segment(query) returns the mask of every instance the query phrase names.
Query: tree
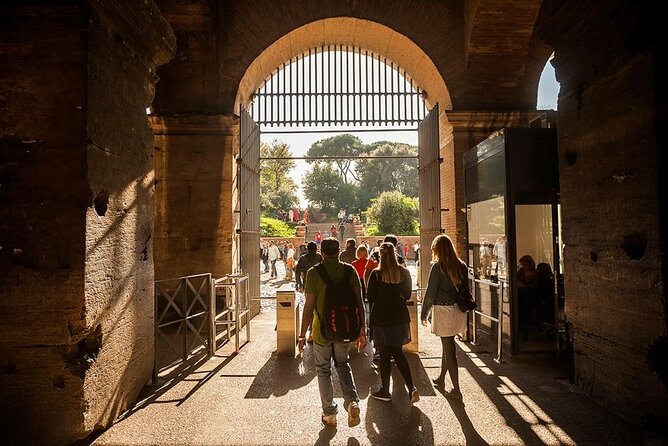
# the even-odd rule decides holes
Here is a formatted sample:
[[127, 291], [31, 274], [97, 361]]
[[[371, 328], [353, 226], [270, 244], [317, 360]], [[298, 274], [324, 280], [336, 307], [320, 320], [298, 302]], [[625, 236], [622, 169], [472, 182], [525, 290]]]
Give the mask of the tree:
[[[365, 152], [365, 147], [359, 138], [349, 134], [343, 134], [328, 138], [318, 141], [311, 146], [307, 152], [307, 156], [312, 157], [343, 156], [358, 156]], [[338, 159], [331, 161], [320, 160], [308, 162], [317, 165], [321, 165], [325, 164], [329, 166], [333, 164], [337, 166], [338, 171], [342, 178], [344, 183], [350, 184], [357, 179], [354, 169], [355, 164], [353, 159]]]
[[[410, 197], [417, 197], [419, 182], [417, 159], [370, 159], [357, 162], [356, 171], [359, 182], [358, 204], [361, 209], [367, 208], [370, 204], [372, 199], [387, 191], [398, 191]], [[417, 147], [406, 144], [381, 141], [367, 146], [370, 156], [418, 156]]]
[[408, 197], [397, 191], [390, 191], [384, 192], [376, 199], [372, 200], [372, 205], [366, 212], [371, 223], [377, 226], [379, 231], [386, 234], [391, 233], [399, 235], [418, 235], [418, 198]]
[[303, 180], [304, 196], [310, 201], [317, 204], [322, 210], [331, 210], [336, 206], [341, 187], [345, 184], [339, 173], [330, 166], [326, 165], [315, 165], [312, 170], [305, 174]]
[[[295, 161], [288, 159], [284, 160], [262, 160], [260, 174], [260, 187], [262, 211], [268, 215], [279, 216], [279, 211], [293, 208], [297, 204], [299, 200], [297, 196], [297, 185], [290, 175], [291, 171], [295, 166]], [[291, 157], [292, 153], [289, 146], [282, 141], [274, 140], [271, 145], [265, 143], [261, 143], [260, 148], [260, 154], [262, 158], [284, 158]]]

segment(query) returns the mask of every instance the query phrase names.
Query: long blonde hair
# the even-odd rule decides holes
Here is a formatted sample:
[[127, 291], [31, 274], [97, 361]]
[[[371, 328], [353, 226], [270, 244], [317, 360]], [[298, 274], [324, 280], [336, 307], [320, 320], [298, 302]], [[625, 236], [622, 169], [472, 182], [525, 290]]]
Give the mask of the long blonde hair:
[[376, 269], [380, 272], [382, 281], [388, 283], [401, 283], [403, 279], [401, 267], [398, 263], [394, 245], [391, 243], [385, 242], [380, 245], [380, 261], [379, 265]]
[[442, 273], [448, 276], [455, 285], [459, 285], [462, 281], [461, 272], [461, 262], [458, 257], [456, 250], [452, 241], [446, 234], [439, 234], [433, 241], [431, 246], [432, 254], [432, 261], [437, 263]]

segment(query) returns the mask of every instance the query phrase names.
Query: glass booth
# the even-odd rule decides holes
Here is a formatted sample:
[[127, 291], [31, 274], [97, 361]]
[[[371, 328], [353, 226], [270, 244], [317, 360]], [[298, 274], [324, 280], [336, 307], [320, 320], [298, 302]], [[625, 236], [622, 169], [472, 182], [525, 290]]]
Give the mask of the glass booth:
[[469, 339], [473, 338], [478, 344], [496, 344], [500, 335], [505, 350], [514, 353], [529, 351], [553, 351], [560, 352], [565, 331], [564, 316], [563, 270], [561, 262], [561, 245], [557, 138], [555, 129], [524, 129], [509, 128], [496, 132], [464, 154], [469, 269], [479, 313], [474, 314], [469, 325]]

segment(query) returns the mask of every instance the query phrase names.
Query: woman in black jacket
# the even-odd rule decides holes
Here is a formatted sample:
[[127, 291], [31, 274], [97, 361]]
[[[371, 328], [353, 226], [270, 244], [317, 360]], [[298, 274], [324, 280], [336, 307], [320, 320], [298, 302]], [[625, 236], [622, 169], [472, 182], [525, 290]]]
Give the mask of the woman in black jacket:
[[434, 239], [431, 246], [433, 263], [430, 271], [427, 288], [424, 298], [421, 314], [422, 325], [426, 326], [429, 314], [432, 310], [432, 332], [441, 338], [442, 348], [441, 372], [437, 378], [432, 380], [436, 387], [443, 388], [445, 383], [445, 376], [448, 372], [454, 388], [447, 396], [461, 400], [462, 396], [458, 378], [458, 368], [454, 336], [465, 331], [467, 319], [466, 313], [461, 312], [456, 304], [457, 289], [468, 289], [467, 270], [466, 263], [459, 259], [451, 239], [447, 235], [441, 234]]
[[393, 357], [409, 391], [411, 403], [419, 402], [419, 394], [414, 385], [408, 362], [401, 347], [410, 342], [410, 317], [405, 302], [410, 299], [412, 288], [411, 276], [408, 270], [398, 264], [393, 243], [385, 242], [380, 247], [380, 265], [373, 270], [369, 278], [367, 293], [367, 298], [372, 307], [370, 318], [370, 323], [374, 345], [380, 353], [380, 366], [381, 388], [370, 394], [373, 398], [384, 401], [391, 401], [390, 389], [391, 361]]

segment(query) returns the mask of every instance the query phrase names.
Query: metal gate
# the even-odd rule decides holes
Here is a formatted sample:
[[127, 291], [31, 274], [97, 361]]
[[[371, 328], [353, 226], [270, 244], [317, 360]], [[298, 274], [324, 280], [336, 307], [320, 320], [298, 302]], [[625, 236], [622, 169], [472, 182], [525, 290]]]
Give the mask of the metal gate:
[[439, 107], [437, 102], [418, 126], [419, 182], [420, 200], [419, 198], [420, 224], [420, 287], [426, 287], [430, 268], [431, 244], [434, 238], [442, 232], [441, 224], [440, 179], [440, 164], [442, 160], [439, 155]]
[[253, 120], [248, 112], [242, 107], [240, 111], [240, 149], [237, 161], [237, 186], [239, 201], [238, 205], [239, 219], [237, 230], [238, 253], [237, 266], [238, 272], [249, 275], [248, 291], [251, 299], [256, 299], [260, 294], [260, 157], [260, 128]]

